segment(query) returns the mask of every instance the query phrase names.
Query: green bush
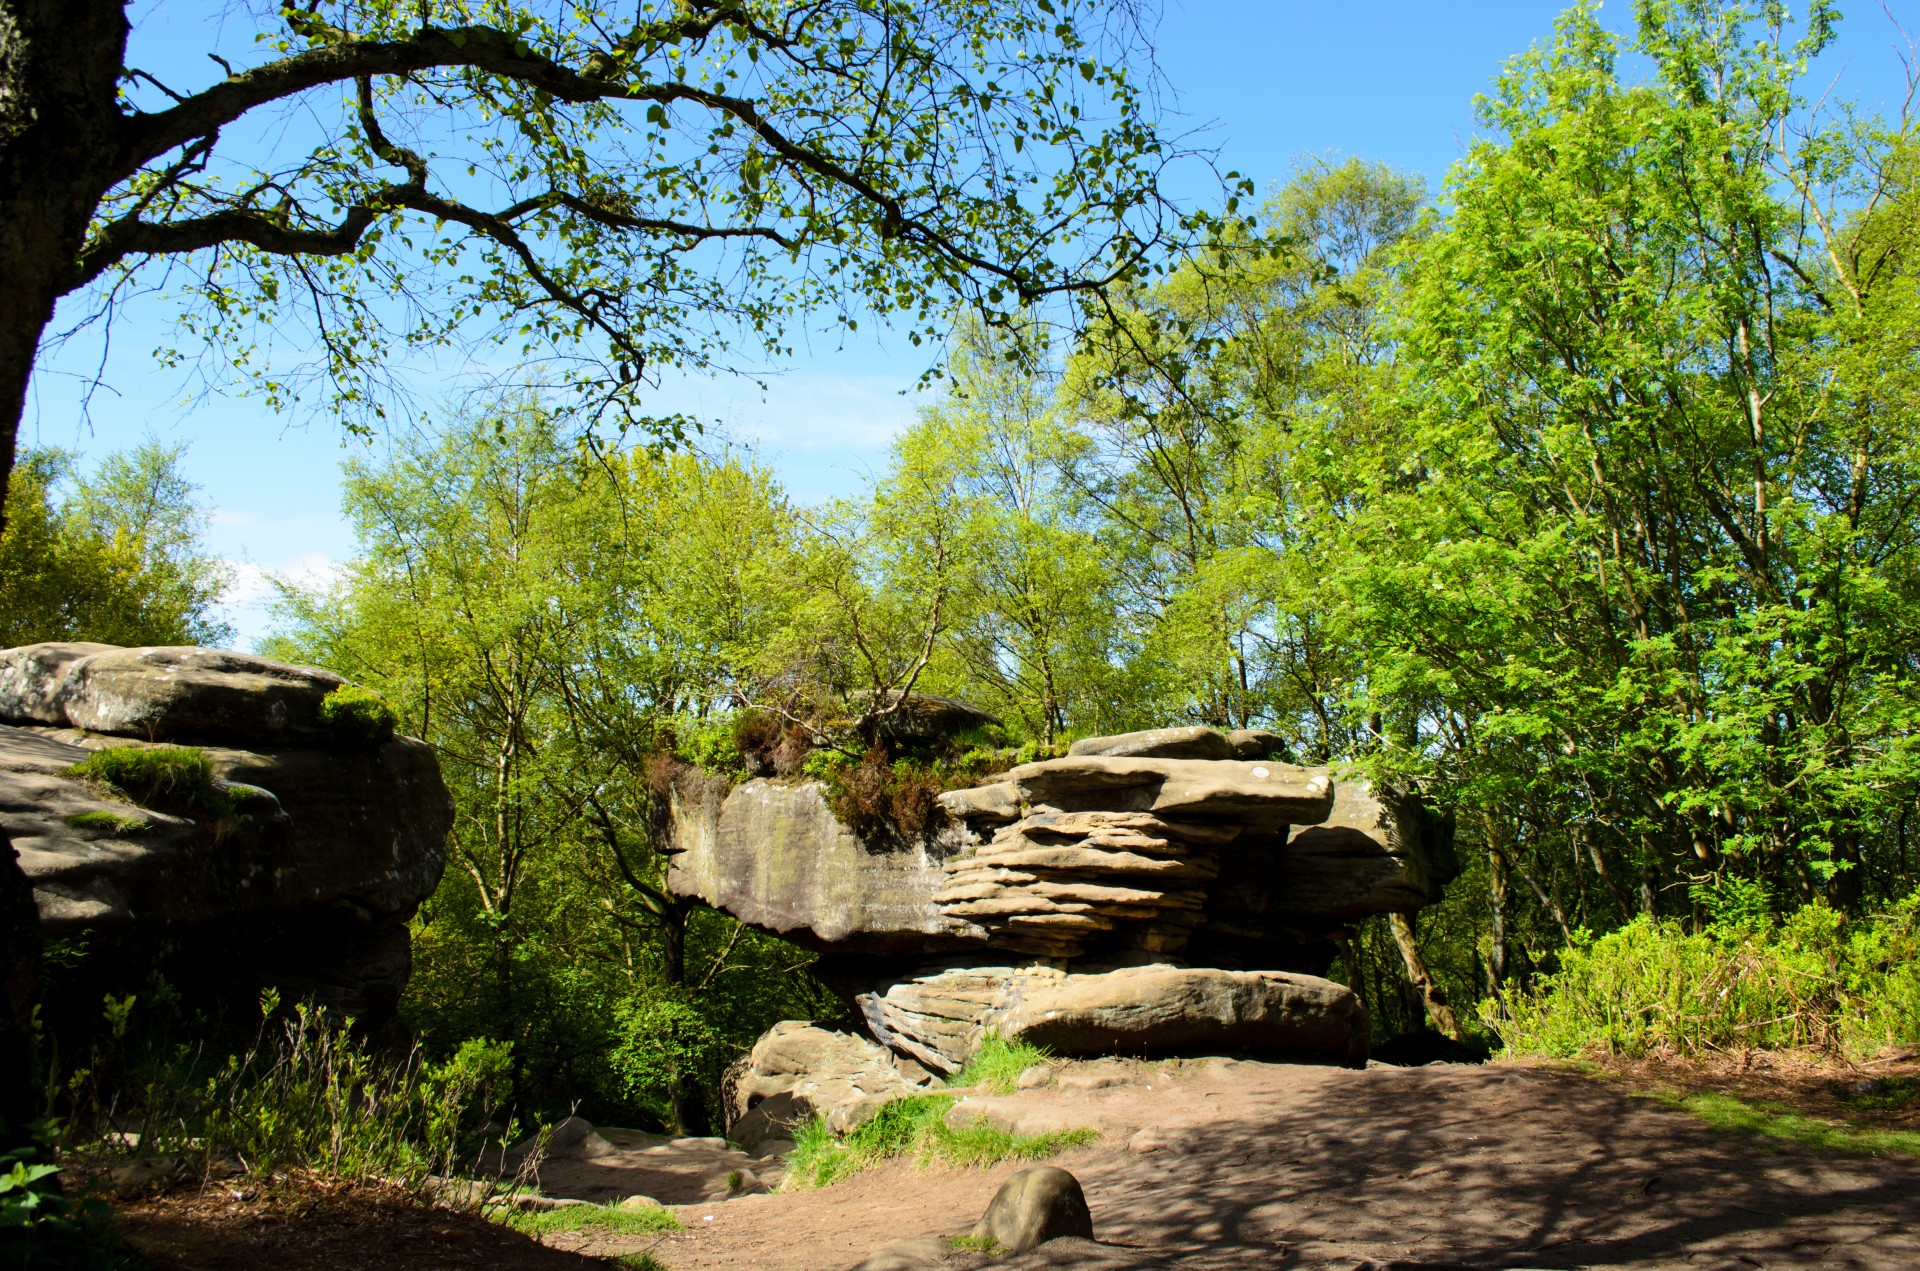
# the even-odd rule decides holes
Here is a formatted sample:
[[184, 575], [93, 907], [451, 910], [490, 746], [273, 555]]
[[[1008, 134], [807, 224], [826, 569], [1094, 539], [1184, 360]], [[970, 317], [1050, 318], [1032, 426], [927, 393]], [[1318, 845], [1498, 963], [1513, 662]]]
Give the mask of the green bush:
[[818, 1117], [796, 1130], [794, 1151], [787, 1158], [789, 1177], [800, 1186], [825, 1186], [869, 1167], [910, 1154], [923, 1166], [934, 1162], [964, 1166], [988, 1166], [1007, 1159], [1038, 1160], [1097, 1138], [1098, 1130], [1083, 1128], [1033, 1135], [1020, 1135], [977, 1121], [954, 1129], [944, 1120], [956, 1097], [942, 1093], [897, 1098], [882, 1106], [871, 1118], [844, 1136], [835, 1137]]
[[398, 720], [395, 713], [378, 693], [359, 685], [344, 684], [329, 693], [319, 707], [320, 722], [327, 733], [338, 742], [349, 745], [370, 746], [385, 742], [394, 735]]
[[1859, 1055], [1920, 1041], [1920, 891], [1877, 914], [1850, 921], [1823, 903], [1810, 904], [1779, 920], [1751, 889], [1723, 889], [1698, 896], [1713, 918], [1703, 930], [1691, 931], [1679, 922], [1642, 917], [1597, 938], [1582, 931], [1562, 954], [1559, 972], [1543, 978], [1531, 993], [1511, 993], [1503, 1009], [1482, 1008], [1509, 1053], [1572, 1057], [1596, 1053], [1638, 1056], [1657, 1051], [1697, 1054], [1712, 1051], [1807, 1047]]
[[95, 751], [86, 759], [66, 770], [66, 776], [102, 783], [141, 806], [187, 815], [201, 814], [221, 818], [233, 815], [233, 801], [214, 774], [212, 763], [204, 750], [196, 747], [168, 746], [121, 746]]

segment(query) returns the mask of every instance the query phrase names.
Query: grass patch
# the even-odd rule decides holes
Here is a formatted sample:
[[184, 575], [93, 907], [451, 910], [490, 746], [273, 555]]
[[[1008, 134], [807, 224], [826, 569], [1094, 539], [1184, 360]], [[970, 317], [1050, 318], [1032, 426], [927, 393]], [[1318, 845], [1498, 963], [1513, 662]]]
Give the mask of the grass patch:
[[125, 746], [99, 750], [65, 771], [64, 775], [105, 785], [137, 804], [165, 811], [225, 817], [233, 815], [233, 802], [215, 776], [210, 758], [198, 747], [164, 746]]
[[110, 837], [130, 837], [145, 833], [152, 824], [143, 817], [101, 810], [87, 812], [70, 814], [62, 818], [65, 823], [78, 829], [94, 831]]
[[1691, 1114], [1718, 1130], [1775, 1138], [1799, 1146], [1876, 1155], [1920, 1156], [1920, 1132], [1865, 1128], [1808, 1117], [1778, 1105], [1749, 1103], [1728, 1095], [1712, 1093], [1696, 1094], [1656, 1093], [1652, 1097]]
[[581, 1232], [600, 1232], [614, 1234], [652, 1234], [682, 1230], [684, 1225], [671, 1210], [661, 1207], [626, 1207], [581, 1205], [544, 1210], [509, 1208], [500, 1212], [500, 1219], [505, 1225], [529, 1235]]
[[865, 1169], [902, 1156], [912, 1156], [921, 1166], [934, 1162], [965, 1166], [988, 1166], [1007, 1159], [1038, 1160], [1096, 1139], [1099, 1131], [1087, 1128], [1036, 1135], [1019, 1135], [979, 1122], [953, 1129], [944, 1119], [957, 1096], [931, 1093], [889, 1101], [872, 1118], [844, 1136], [835, 1137], [818, 1118], [796, 1130], [795, 1149], [787, 1159], [788, 1177], [800, 1186], [826, 1186]]
[[1007, 1041], [995, 1036], [989, 1036], [964, 1067], [949, 1083], [958, 1087], [984, 1086], [996, 1094], [1012, 1094], [1016, 1089], [1019, 1076], [1030, 1067], [1048, 1062], [1054, 1056], [1046, 1049], [1024, 1041]]
[[345, 684], [329, 693], [319, 707], [320, 723], [336, 740], [346, 744], [371, 746], [385, 742], [393, 736], [397, 725], [397, 715], [376, 692], [358, 685]]
[[999, 1242], [991, 1236], [978, 1236], [969, 1234], [948, 1239], [949, 1246], [955, 1250], [977, 1252], [991, 1255], [1000, 1253], [1003, 1249]]
[[613, 1261], [615, 1265], [627, 1268], [631, 1271], [670, 1271], [665, 1264], [648, 1252], [639, 1252], [614, 1256]]

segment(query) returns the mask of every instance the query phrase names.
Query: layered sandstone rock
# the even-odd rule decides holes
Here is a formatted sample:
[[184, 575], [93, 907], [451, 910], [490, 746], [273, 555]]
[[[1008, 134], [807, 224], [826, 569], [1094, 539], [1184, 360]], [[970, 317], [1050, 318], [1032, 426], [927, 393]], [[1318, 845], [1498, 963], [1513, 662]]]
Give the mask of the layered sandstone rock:
[[[269, 984], [288, 998], [313, 998], [376, 1029], [390, 1021], [411, 967], [406, 922], [441, 877], [453, 809], [431, 749], [416, 740], [342, 733], [321, 706], [345, 681], [328, 673], [244, 655], [192, 648], [123, 649], [98, 645], [48, 644], [0, 652], [0, 822], [18, 850], [46, 935], [87, 949], [77, 972], [88, 988], [138, 988], [148, 970], [164, 974], [192, 998], [244, 1002]], [[228, 812], [143, 806], [127, 794], [71, 772], [98, 749], [201, 743]]]
[[989, 1036], [1029, 1038], [1064, 1055], [1247, 1050], [1344, 1063], [1365, 1060], [1366, 1013], [1350, 990], [1320, 978], [1352, 923], [1371, 914], [1413, 911], [1437, 898], [1454, 871], [1450, 826], [1415, 799], [1319, 768], [1282, 763], [1285, 743], [1271, 732], [1175, 728], [1080, 741], [1067, 756], [1031, 763], [938, 798], [948, 821], [915, 840], [868, 843], [834, 818], [822, 784], [761, 781], [676, 800], [671, 887], [826, 954], [818, 971], [842, 990], [873, 1039], [893, 1054], [932, 1072], [955, 1073]]

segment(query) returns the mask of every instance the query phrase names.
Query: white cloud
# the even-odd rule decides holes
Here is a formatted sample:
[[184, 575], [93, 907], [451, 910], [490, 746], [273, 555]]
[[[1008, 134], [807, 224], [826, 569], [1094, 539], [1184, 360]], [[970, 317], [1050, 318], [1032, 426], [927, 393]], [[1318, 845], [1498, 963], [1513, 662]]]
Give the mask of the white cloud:
[[256, 526], [260, 521], [260, 514], [250, 511], [217, 507], [209, 511], [208, 518], [214, 525], [242, 528]]

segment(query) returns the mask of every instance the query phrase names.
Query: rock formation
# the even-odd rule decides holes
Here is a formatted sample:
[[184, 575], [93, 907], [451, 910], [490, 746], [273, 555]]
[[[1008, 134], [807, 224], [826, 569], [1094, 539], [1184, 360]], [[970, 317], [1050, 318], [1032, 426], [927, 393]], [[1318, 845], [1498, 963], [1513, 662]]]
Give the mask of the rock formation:
[[1067, 755], [1030, 763], [938, 798], [948, 820], [911, 842], [868, 843], [834, 817], [823, 783], [762, 780], [683, 793], [675, 798], [670, 887], [825, 954], [817, 969], [846, 994], [873, 1040], [920, 1071], [954, 1073], [988, 1035], [1030, 1039], [1062, 1054], [1253, 1050], [1350, 1064], [1366, 1059], [1367, 1017], [1350, 990], [1320, 978], [1354, 922], [1374, 913], [1410, 913], [1435, 900], [1454, 871], [1450, 826], [1411, 798], [1326, 769], [1284, 763], [1284, 742], [1269, 732], [1175, 728], [1076, 741]]
[[[93, 644], [39, 644], [0, 652], [0, 820], [32, 885], [44, 936], [85, 950], [74, 973], [87, 992], [72, 992], [74, 1009], [97, 1013], [98, 990], [137, 991], [156, 969], [202, 1004], [245, 1002], [269, 985], [288, 998], [313, 998], [378, 1030], [390, 1021], [411, 966], [406, 922], [440, 879], [453, 810], [431, 748], [326, 705], [346, 683], [336, 675], [247, 655], [194, 648], [122, 648]], [[160, 750], [185, 743], [200, 749], [214, 779], [198, 804], [175, 792], [142, 796], [75, 768], [102, 749]]]

